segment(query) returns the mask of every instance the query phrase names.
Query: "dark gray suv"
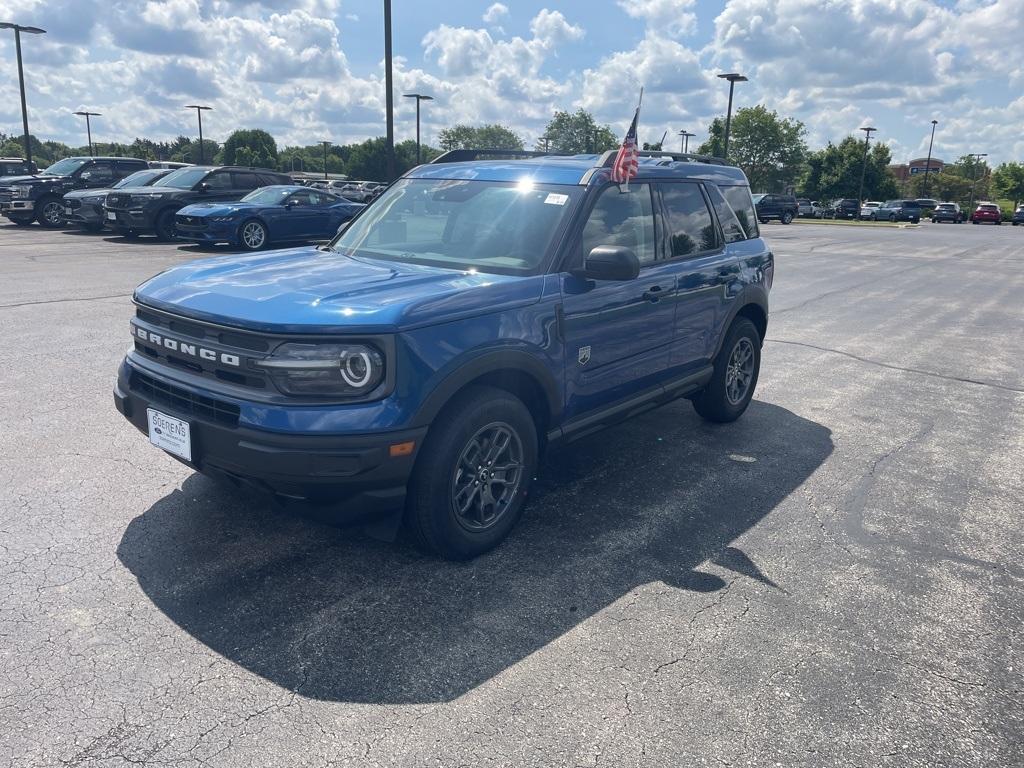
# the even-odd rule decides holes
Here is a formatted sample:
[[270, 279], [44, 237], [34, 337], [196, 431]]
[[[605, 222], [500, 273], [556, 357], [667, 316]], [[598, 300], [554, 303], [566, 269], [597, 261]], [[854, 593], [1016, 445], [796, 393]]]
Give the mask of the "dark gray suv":
[[792, 195], [774, 194], [754, 194], [753, 199], [758, 219], [763, 224], [774, 218], [784, 224], [790, 224], [798, 214], [799, 208], [796, 198]]

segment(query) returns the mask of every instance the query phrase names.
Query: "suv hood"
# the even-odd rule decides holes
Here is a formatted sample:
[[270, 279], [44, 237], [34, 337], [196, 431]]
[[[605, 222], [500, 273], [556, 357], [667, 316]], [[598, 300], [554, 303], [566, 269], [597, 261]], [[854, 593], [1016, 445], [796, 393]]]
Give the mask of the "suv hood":
[[90, 188], [88, 189], [74, 190], [65, 194], [63, 199], [77, 199], [87, 197], [105, 196], [108, 192], [117, 191], [110, 188]]
[[260, 331], [288, 333], [365, 332], [391, 332], [418, 326], [436, 324], [531, 304], [539, 301], [544, 277], [495, 275], [347, 256], [309, 246], [248, 256], [233, 256], [202, 260], [175, 267], [152, 278], [136, 290], [135, 300], [156, 308], [230, 326]]

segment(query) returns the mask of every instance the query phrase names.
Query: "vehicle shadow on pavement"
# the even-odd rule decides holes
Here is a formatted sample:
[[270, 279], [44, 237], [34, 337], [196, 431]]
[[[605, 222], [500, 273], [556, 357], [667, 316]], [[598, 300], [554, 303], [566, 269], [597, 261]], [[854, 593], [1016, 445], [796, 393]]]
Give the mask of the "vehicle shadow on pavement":
[[785, 574], [766, 575], [733, 541], [768, 515], [821, 465], [834, 449], [830, 430], [778, 406], [755, 402], [741, 421], [725, 426], [705, 424], [683, 400], [549, 455], [527, 513], [506, 544], [468, 564], [445, 563], [422, 555], [403, 544], [383, 544], [353, 529], [333, 527], [273, 511], [262, 498], [238, 493], [197, 474], [129, 524], [117, 554], [155, 605], [187, 633], [242, 667], [305, 697], [350, 702], [402, 704], [450, 701], [518, 663], [643, 584], [659, 581], [678, 589], [712, 592], [727, 586], [725, 580], [700, 568], [707, 562], [784, 591]]

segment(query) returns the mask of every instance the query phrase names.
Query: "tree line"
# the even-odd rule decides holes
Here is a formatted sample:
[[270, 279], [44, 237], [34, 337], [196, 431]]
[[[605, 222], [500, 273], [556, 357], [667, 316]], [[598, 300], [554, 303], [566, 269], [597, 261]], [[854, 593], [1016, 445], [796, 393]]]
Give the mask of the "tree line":
[[[1011, 161], [992, 169], [984, 160], [965, 155], [927, 178], [919, 173], [901, 186], [888, 168], [893, 161], [888, 146], [877, 142], [870, 145], [865, 164], [864, 140], [852, 135], [813, 151], [806, 144], [806, 128], [800, 120], [783, 117], [761, 105], [738, 109], [731, 119], [729, 160], [744, 170], [754, 192], [780, 192], [791, 190], [802, 197], [825, 200], [858, 196], [863, 172], [863, 199], [887, 200], [904, 195], [968, 203], [970, 199], [1004, 198], [1017, 203], [1024, 199], [1024, 164]], [[204, 138], [201, 157], [208, 163], [264, 167], [285, 171], [344, 174], [354, 179], [386, 181], [387, 165], [385, 138], [377, 137], [354, 143], [329, 145], [325, 156], [323, 144], [278, 147], [274, 138], [262, 129], [239, 129], [230, 134], [223, 144]], [[599, 125], [590, 113], [582, 109], [572, 112], [557, 110], [532, 148], [555, 153], [596, 153], [616, 149], [622, 140], [609, 125]], [[428, 162], [444, 151], [463, 148], [524, 150], [528, 142], [508, 127], [497, 124], [474, 126], [459, 123], [439, 132], [436, 147], [424, 144], [421, 149], [422, 162]], [[95, 154], [196, 163], [200, 160], [199, 142], [181, 135], [171, 142], [137, 138], [131, 144], [94, 142]], [[42, 166], [68, 156], [88, 154], [88, 148], [31, 138], [34, 159]], [[696, 149], [697, 154], [724, 156], [724, 118], [713, 119], [707, 140]], [[416, 164], [416, 141], [408, 140], [395, 144], [396, 173], [402, 174]], [[0, 134], [0, 156], [21, 156], [21, 137]], [[660, 142], [643, 144], [645, 149], [663, 150]]]

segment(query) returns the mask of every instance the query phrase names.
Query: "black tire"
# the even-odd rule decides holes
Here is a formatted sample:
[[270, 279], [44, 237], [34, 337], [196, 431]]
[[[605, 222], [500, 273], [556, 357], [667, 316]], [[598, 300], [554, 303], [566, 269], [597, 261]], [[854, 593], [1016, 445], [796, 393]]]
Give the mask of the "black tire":
[[896, 223], [897, 219], [895, 214], [891, 214], [887, 220], [891, 223]]
[[998, 220], [993, 223], [998, 226], [1002, 224], [1001, 220]]
[[[692, 399], [693, 407], [701, 417], [712, 422], [725, 423], [738, 419], [744, 412], [753, 396], [758, 379], [761, 355], [761, 340], [755, 325], [746, 317], [737, 317], [732, 324], [715, 360], [712, 378], [705, 388]], [[741, 395], [736, 397], [728, 374], [735, 355], [740, 349], [750, 353], [753, 367], [747, 374], [747, 379]]]
[[759, 222], [762, 224], [767, 224], [769, 220], [768, 218], [759, 218]]
[[268, 244], [269, 236], [266, 225], [262, 222], [256, 219], [248, 219], [239, 226], [238, 235], [238, 246], [246, 250], [255, 251], [263, 249]]
[[912, 224], [918, 224], [920, 223], [920, 219], [918, 218], [913, 218], [910, 220]]
[[[481, 386], [469, 389], [454, 400], [436, 418], [420, 451], [410, 483], [405, 514], [405, 527], [420, 548], [447, 559], [467, 560], [491, 550], [505, 538], [521, 516], [537, 466], [538, 442], [536, 427], [530, 412], [517, 397], [501, 389]], [[475, 478], [474, 472], [488, 473], [486, 463], [465, 470], [467, 452], [477, 448], [475, 456], [496, 446], [487, 442], [488, 430], [505, 430], [509, 433], [508, 466], [518, 466], [513, 489], [506, 483], [497, 491], [505, 495], [493, 503], [493, 517], [487, 518], [483, 489], [493, 494], [500, 480], [493, 484], [481, 475], [482, 485]], [[460, 514], [455, 507], [460, 483], [464, 492], [469, 491], [466, 514]]]
[[34, 220], [33, 214], [26, 215], [8, 215], [8, 219], [18, 226], [30, 226]]
[[58, 228], [64, 226], [64, 207], [62, 202], [58, 198], [52, 197], [44, 197], [36, 204], [35, 211], [36, 219], [40, 225], [46, 228]]
[[160, 212], [157, 216], [155, 222], [154, 231], [158, 239], [165, 241], [169, 241], [175, 239], [175, 220], [176, 210], [169, 208]]
[[793, 215], [789, 212], [784, 212], [781, 218], [781, 223], [785, 225], [789, 225], [793, 220]]
[[972, 224], [976, 225], [979, 223], [976, 219], [972, 219], [971, 222]]

